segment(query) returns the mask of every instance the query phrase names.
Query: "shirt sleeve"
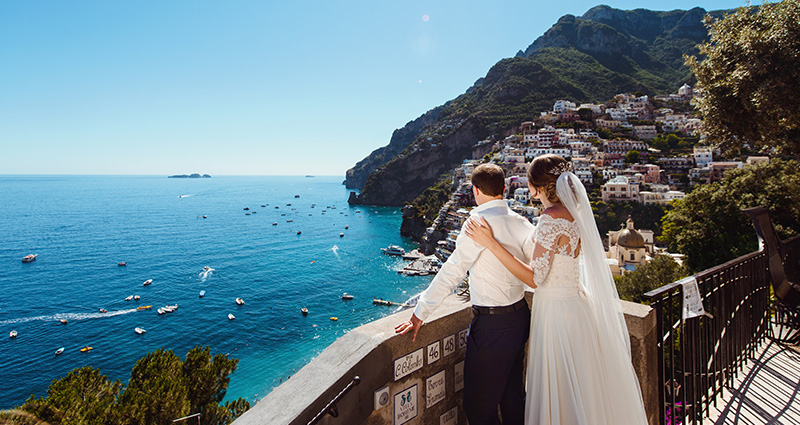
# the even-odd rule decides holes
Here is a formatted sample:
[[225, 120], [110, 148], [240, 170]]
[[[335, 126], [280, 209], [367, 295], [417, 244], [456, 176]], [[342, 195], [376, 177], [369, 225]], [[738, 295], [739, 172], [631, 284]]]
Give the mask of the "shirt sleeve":
[[456, 239], [456, 248], [441, 268], [429, 286], [420, 296], [416, 307], [413, 314], [424, 322], [430, 315], [453, 290], [464, 277], [485, 248], [477, 244], [464, 234], [462, 225], [462, 231]]

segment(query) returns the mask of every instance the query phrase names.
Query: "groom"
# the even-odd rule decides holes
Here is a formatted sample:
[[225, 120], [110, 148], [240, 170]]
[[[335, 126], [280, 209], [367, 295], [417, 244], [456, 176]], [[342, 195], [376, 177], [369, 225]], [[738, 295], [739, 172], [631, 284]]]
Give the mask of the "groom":
[[[410, 320], [396, 326], [396, 332], [404, 334], [413, 329], [413, 342], [423, 323], [444, 299], [469, 272], [470, 293], [474, 317], [470, 325], [465, 356], [464, 396], [463, 405], [470, 425], [496, 425], [501, 423], [497, 413], [499, 405], [504, 425], [523, 424], [525, 400], [523, 376], [524, 347], [528, 338], [530, 322], [530, 311], [524, 298], [524, 284], [513, 276], [493, 254], [467, 237], [462, 230], [456, 241], [456, 249], [444, 264], [428, 288], [420, 295], [418, 303]], [[503, 170], [495, 164], [482, 164], [475, 168], [471, 178], [473, 194], [478, 205], [469, 215], [484, 217], [493, 230], [495, 238], [513, 255], [526, 262], [531, 258], [533, 247], [530, 237], [533, 227], [527, 220], [510, 210], [503, 199], [505, 184]]]

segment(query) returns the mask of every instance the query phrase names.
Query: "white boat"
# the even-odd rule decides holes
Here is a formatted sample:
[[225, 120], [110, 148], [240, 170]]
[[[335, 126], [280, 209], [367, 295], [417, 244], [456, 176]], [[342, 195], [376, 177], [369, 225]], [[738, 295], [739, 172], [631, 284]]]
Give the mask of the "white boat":
[[23, 257], [22, 260], [23, 263], [29, 263], [35, 261], [38, 255], [39, 254], [30, 254]]
[[235, 316], [233, 314], [229, 313], [228, 315], [228, 319], [230, 320], [234, 320], [235, 318]]
[[165, 314], [167, 312], [162, 308], [158, 308], [157, 311], [158, 314], [161, 315]]
[[59, 355], [63, 353], [65, 349], [64, 347], [62, 347], [58, 348], [55, 352], [55, 355]]
[[144, 328], [136, 327], [134, 330], [136, 333], [141, 335], [142, 334], [146, 333], [146, 330]]
[[59, 320], [61, 324], [66, 325], [68, 324], [68, 321], [65, 319], [61, 319]]
[[405, 250], [401, 247], [396, 245], [391, 245], [389, 246], [381, 249], [382, 252], [387, 255], [400, 256], [405, 254]]
[[161, 308], [158, 310], [162, 310], [165, 313], [169, 313], [173, 312], [178, 309], [178, 305], [177, 304], [175, 305], [168, 305]]
[[133, 299], [138, 301], [139, 299], [140, 301], [140, 296], [138, 295], [134, 295]]
[[18, 334], [16, 330], [12, 330], [11, 332], [10, 330], [9, 337], [12, 338], [16, 338]]
[[206, 292], [205, 290], [201, 290], [199, 293], [199, 298], [203, 298]]
[[240, 306], [245, 304], [242, 298], [236, 298], [235, 302], [236, 302], [237, 305], [241, 305]]
[[342, 296], [342, 300], [351, 300], [355, 297], [353, 295], [346, 293], [345, 292]]
[[132, 300], [134, 296], [132, 295], [131, 295], [127, 297], [126, 296], [125, 301], [130, 301]]
[[99, 311], [101, 313], [107, 313], [107, 310], [106, 309], [100, 308]]
[[153, 280], [154, 279], [149, 279], [143, 282], [143, 286], [146, 286], [151, 284]]

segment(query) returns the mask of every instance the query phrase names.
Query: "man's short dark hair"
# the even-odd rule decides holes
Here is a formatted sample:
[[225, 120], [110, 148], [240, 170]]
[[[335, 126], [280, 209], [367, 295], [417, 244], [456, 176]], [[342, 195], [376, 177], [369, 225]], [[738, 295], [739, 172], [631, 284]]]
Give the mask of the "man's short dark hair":
[[493, 197], [503, 195], [505, 184], [504, 172], [499, 166], [489, 163], [478, 165], [474, 170], [471, 179], [472, 185], [478, 188], [483, 194]]

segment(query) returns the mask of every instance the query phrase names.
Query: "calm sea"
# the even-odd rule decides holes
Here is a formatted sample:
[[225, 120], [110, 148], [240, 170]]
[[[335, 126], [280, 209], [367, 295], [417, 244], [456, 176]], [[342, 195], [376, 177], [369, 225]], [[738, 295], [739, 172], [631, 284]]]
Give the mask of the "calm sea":
[[[172, 179], [149, 176], [0, 176], [0, 409], [20, 404], [32, 393], [42, 397], [51, 381], [78, 367], [92, 365], [111, 378], [126, 382], [136, 360], [148, 352], [164, 346], [182, 357], [195, 345], [209, 345], [214, 353], [228, 353], [239, 360], [238, 369], [233, 375], [226, 399], [243, 397], [251, 401], [261, 398], [350, 329], [394, 312], [390, 308], [371, 305], [373, 296], [401, 302], [428, 286], [431, 277], [406, 277], [396, 273], [406, 262], [380, 254], [380, 248], [394, 243], [411, 250], [416, 245], [399, 235], [401, 214], [398, 208], [349, 207], [342, 177], [214, 177], [210, 179]], [[161, 316], [155, 311], [160, 306], [178, 304], [176, 312]], [[25, 254], [38, 254], [38, 260], [25, 265], [20, 261]], [[350, 302], [340, 299], [344, 291], [355, 296]], [[129, 295], [140, 295], [140, 301], [123, 301]], [[137, 311], [136, 306], [153, 305], [151, 310]], [[135, 326], [147, 329], [144, 335], [134, 333]], [[310, 309], [307, 318], [300, 314], [302, 306]], [[9, 339], [11, 329], [20, 333], [16, 339]], [[236, 297], [244, 298], [244, 306], [235, 305]], [[53, 355], [60, 346], [65, 348], [63, 355]], [[78, 350], [87, 345], [94, 349], [85, 353]], [[206, 265], [215, 271], [202, 273]]]

